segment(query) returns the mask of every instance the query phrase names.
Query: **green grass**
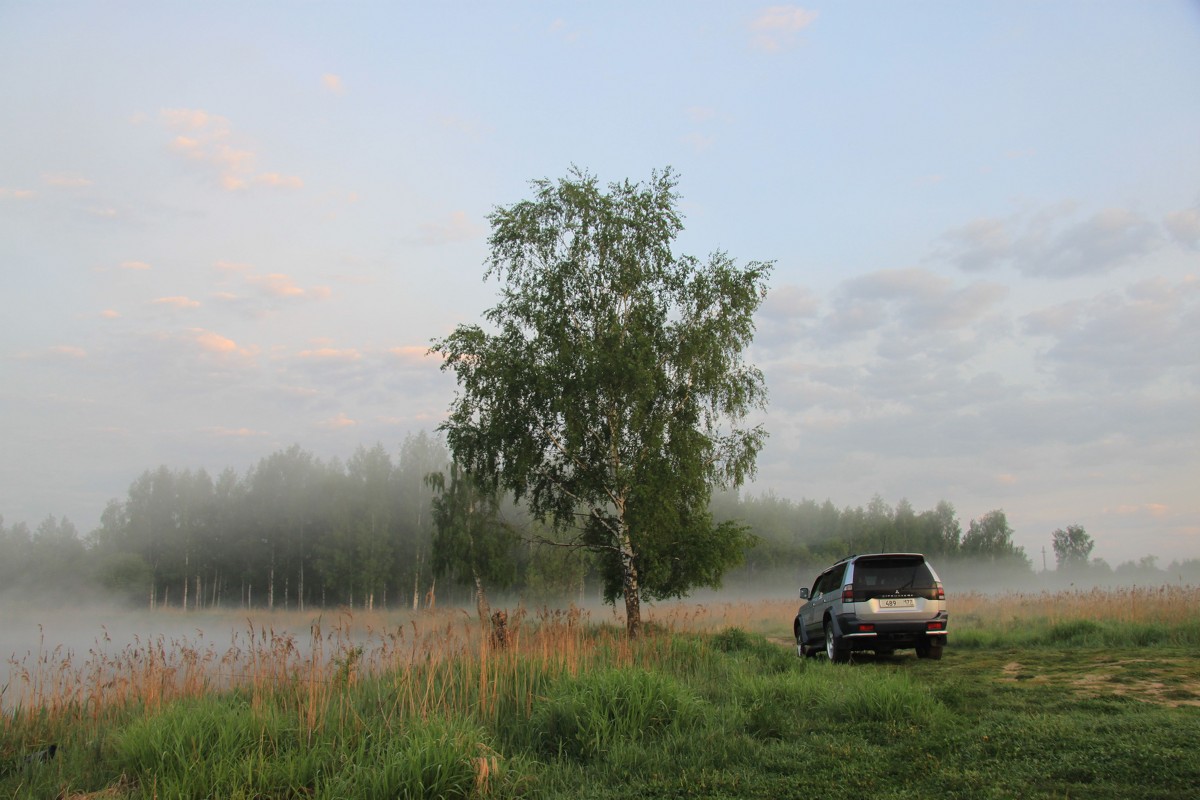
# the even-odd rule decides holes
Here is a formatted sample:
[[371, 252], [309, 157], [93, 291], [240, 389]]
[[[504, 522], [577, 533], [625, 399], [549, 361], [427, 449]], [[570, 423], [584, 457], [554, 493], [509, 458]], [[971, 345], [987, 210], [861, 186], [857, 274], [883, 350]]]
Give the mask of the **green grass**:
[[[339, 701], [329, 704], [315, 726], [305, 724], [303, 687], [288, 684], [267, 695], [239, 691], [177, 702], [151, 713], [126, 708], [99, 727], [46, 727], [36, 714], [7, 719], [0, 745], [0, 797], [64, 798], [108, 790], [107, 798], [597, 798], [904, 798], [1174, 798], [1190, 796], [1200, 781], [1200, 675], [1189, 623], [1155, 626], [1139, 641], [1117, 623], [1086, 621], [1031, 625], [1020, 631], [955, 636], [940, 662], [918, 660], [910, 652], [879, 660], [867, 654], [844, 666], [795, 656], [794, 649], [737, 628], [709, 635], [657, 632], [634, 646], [628, 666], [618, 668], [610, 645], [597, 647], [577, 670], [517, 655], [501, 670], [487, 672], [476, 658], [462, 658], [432, 677], [413, 671], [338, 683]], [[58, 757], [44, 763], [25, 758], [51, 741], [59, 743]]]

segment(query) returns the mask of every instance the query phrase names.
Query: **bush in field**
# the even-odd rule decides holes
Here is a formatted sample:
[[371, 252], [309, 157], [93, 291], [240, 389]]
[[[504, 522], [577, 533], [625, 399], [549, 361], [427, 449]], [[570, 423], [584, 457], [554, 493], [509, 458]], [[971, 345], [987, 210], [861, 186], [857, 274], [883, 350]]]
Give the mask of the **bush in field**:
[[686, 688], [668, 676], [638, 669], [606, 669], [601, 671], [563, 680], [546, 700], [534, 708], [532, 723], [543, 750], [550, 754], [586, 761], [602, 757], [616, 744], [638, 740], [667, 731], [688, 728], [697, 722], [699, 717], [698, 701]]

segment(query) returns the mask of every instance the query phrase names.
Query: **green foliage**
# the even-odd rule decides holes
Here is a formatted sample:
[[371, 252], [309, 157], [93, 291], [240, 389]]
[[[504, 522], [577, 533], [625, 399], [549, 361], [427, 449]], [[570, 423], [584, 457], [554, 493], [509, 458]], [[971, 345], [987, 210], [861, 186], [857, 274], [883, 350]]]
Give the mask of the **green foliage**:
[[451, 462], [449, 469], [449, 481], [443, 472], [430, 473], [425, 480], [435, 493], [432, 505], [434, 528], [432, 547], [434, 572], [439, 575], [450, 575], [461, 584], [474, 585], [479, 593], [480, 612], [487, 604], [482, 595], [484, 586], [503, 588], [510, 586], [516, 579], [516, 564], [513, 551], [517, 543], [516, 530], [502, 517], [500, 498], [497, 492], [481, 485], [457, 463]]
[[1069, 571], [1084, 569], [1088, 568], [1090, 556], [1095, 544], [1082, 525], [1070, 525], [1065, 529], [1056, 529], [1052, 534], [1052, 545], [1058, 570]]
[[256, 711], [243, 702], [223, 700], [215, 697], [176, 704], [159, 713], [131, 723], [121, 733], [115, 744], [117, 767], [144, 784], [162, 787], [165, 793], [182, 798], [231, 797], [256, 792], [270, 792], [285, 788], [287, 752], [295, 746], [294, 731], [289, 735], [281, 717], [273, 713]]
[[686, 688], [668, 676], [637, 669], [605, 670], [562, 680], [535, 709], [531, 724], [538, 734], [543, 751], [551, 755], [585, 761], [604, 757], [611, 749], [621, 743], [638, 742], [658, 736], [669, 730], [686, 730], [694, 724], [699, 716], [696, 700]]
[[1083, 619], [1055, 622], [1047, 619], [1035, 619], [994, 626], [957, 626], [952, 634], [955, 649], [984, 650], [1011, 647], [1055, 648], [1072, 647], [1106, 648], [1184, 646], [1200, 647], [1200, 620], [1189, 620], [1174, 624], [1151, 623], [1108, 619], [1096, 620]]
[[328, 778], [319, 783], [315, 796], [332, 800], [348, 797], [383, 800], [397, 797], [434, 800], [465, 800], [476, 796], [477, 760], [493, 757], [495, 752], [489, 745], [485, 731], [472, 721], [433, 718], [414, 723], [406, 729], [377, 739], [363, 737], [357, 746], [345, 754], [345, 759]]
[[764, 297], [769, 264], [753, 263], [742, 269], [721, 252], [704, 261], [675, 255], [671, 245], [682, 228], [673, 172], [654, 173], [647, 184], [618, 183], [602, 190], [596, 178], [578, 170], [559, 182], [534, 181], [534, 198], [493, 211], [488, 275], [502, 280], [501, 300], [484, 315], [493, 332], [465, 324], [432, 345], [461, 388], [442, 427], [454, 457], [479, 479], [512, 491], [539, 518], [582, 529], [585, 543], [602, 559], [607, 598], [625, 597], [629, 631], [635, 635], [640, 624], [638, 597], [675, 597], [695, 585], [715, 585], [724, 569], [738, 559], [748, 539], [740, 525], [715, 525], [707, 508], [713, 486], [739, 485], [751, 472], [766, 434], [761, 427], [739, 427], [749, 411], [766, 405], [762, 373], [742, 360], [754, 332], [753, 315]]
[[1030, 562], [1023, 549], [1012, 542], [1013, 531], [1009, 526], [1003, 510], [993, 510], [977, 520], [971, 520], [967, 534], [962, 538], [961, 551], [964, 556], [985, 559], [995, 563], [1004, 563], [1021, 564], [1028, 567]]
[[[774, 799], [795, 796], [798, 766], [811, 786], [837, 787], [837, 794], [897, 799], [924, 796], [1000, 798], [1172, 798], [1188, 796], [1200, 780], [1200, 719], [1189, 706], [1171, 707], [1170, 701], [1194, 702], [1195, 623], [1162, 624], [1144, 650], [1108, 637], [1129, 635], [1135, 626], [1102, 620], [1034, 625], [1040, 645], [1028, 648], [1019, 630], [1001, 630], [988, 650], [965, 649], [956, 643], [971, 631], [961, 629], [941, 662], [861, 656], [846, 665], [796, 658], [791, 648], [735, 627], [710, 635], [654, 632], [624, 651], [636, 666], [614, 669], [607, 648], [579, 662], [577, 675], [541, 659], [516, 658], [503, 680], [484, 679], [480, 660], [467, 656], [432, 677], [421, 664], [376, 679], [337, 683], [338, 702], [311, 732], [301, 724], [302, 697], [291, 684], [260, 695], [217, 694], [152, 710], [132, 706], [109, 716], [99, 728], [75, 721], [48, 730], [32, 714], [9, 717], [0, 747], [0, 794], [17, 798], [93, 796], [200, 798], [608, 798], [685, 797]], [[431, 705], [400, 711], [396, 695], [407, 685], [426, 686]], [[28, 759], [54, 740], [59, 757], [46, 761]], [[595, 628], [595, 643], [620, 644], [611, 629]]]

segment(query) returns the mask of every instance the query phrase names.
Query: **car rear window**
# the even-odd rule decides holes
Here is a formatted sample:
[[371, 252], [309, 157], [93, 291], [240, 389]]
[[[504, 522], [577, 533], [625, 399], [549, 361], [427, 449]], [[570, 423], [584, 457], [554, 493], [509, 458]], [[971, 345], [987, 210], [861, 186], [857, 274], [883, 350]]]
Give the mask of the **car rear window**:
[[933, 576], [923, 558], [909, 557], [910, 558], [862, 559], [855, 563], [854, 582], [856, 589], [872, 589], [888, 591], [912, 588], [928, 588], [933, 586], [934, 582]]

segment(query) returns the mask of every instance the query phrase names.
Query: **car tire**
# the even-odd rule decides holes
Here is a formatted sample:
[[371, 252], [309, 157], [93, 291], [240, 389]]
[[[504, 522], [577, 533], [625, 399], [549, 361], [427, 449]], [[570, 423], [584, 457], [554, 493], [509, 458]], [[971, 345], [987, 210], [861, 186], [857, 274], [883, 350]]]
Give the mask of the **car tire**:
[[942, 656], [943, 646], [939, 644], [926, 643], [917, 646], [916, 651], [918, 658], [933, 660], [940, 660]]
[[825, 635], [825, 648], [827, 656], [832, 663], [843, 663], [849, 659], [849, 650], [844, 645], [839, 636], [835, 636], [831, 622], [827, 620], [824, 627]]

